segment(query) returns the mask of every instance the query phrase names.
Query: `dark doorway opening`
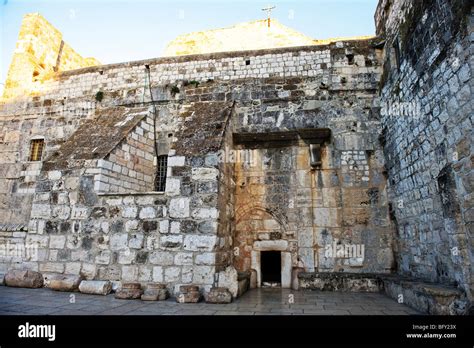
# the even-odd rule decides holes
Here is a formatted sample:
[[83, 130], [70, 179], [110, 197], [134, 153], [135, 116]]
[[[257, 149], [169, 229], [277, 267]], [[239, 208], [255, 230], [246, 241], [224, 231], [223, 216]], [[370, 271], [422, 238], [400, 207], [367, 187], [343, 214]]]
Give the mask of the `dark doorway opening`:
[[261, 251], [261, 280], [263, 286], [273, 286], [281, 284], [281, 251]]

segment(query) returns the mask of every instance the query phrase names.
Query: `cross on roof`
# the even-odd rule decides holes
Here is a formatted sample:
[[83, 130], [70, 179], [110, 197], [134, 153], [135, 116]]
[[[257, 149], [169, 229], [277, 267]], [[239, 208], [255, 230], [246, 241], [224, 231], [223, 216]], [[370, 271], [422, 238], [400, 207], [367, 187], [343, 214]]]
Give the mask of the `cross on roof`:
[[262, 9], [262, 11], [263, 11], [267, 12], [268, 18], [268, 27], [270, 27], [271, 23], [271, 14], [272, 10], [273, 10], [277, 7], [275, 6], [268, 5], [268, 6]]

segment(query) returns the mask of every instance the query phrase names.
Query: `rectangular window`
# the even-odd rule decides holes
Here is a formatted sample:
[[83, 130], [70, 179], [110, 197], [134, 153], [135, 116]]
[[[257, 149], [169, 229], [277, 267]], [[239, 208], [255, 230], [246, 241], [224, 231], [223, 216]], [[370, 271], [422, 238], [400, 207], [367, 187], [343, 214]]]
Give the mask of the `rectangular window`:
[[162, 156], [158, 156], [157, 161], [157, 167], [155, 181], [155, 191], [162, 192], [166, 191], [165, 190], [166, 183], [167, 169], [167, 162], [168, 158], [167, 154]]
[[31, 141], [29, 162], [30, 161], [41, 161], [44, 145], [44, 140], [42, 139], [36, 139]]

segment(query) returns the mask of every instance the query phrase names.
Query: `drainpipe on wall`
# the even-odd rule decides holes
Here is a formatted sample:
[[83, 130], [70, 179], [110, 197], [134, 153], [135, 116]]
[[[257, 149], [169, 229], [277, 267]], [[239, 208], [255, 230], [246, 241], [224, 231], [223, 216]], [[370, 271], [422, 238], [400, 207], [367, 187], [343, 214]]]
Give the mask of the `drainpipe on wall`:
[[[310, 158], [310, 162], [311, 170], [310, 168], [311, 178], [311, 209], [312, 227], [313, 239], [315, 235], [314, 212], [314, 201], [315, 179], [315, 173], [317, 169], [321, 169], [322, 162], [321, 157], [321, 144], [309, 144]], [[318, 266], [314, 266], [315, 272], [319, 266], [319, 253], [314, 252], [315, 256], [314, 259], [314, 263]]]

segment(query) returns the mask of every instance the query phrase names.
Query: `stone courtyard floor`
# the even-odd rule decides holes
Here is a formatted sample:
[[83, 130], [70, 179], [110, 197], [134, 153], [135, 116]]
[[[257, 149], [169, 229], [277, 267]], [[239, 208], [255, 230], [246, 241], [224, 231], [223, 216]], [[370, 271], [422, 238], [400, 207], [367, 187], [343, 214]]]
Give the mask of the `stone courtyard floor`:
[[[174, 299], [157, 302], [146, 302], [139, 300], [116, 300], [113, 295], [106, 296], [56, 292], [49, 289], [28, 289], [0, 286], [0, 315], [306, 315], [407, 315], [420, 313], [379, 293], [340, 293], [311, 291], [307, 290], [295, 291], [288, 289], [255, 289], [251, 290], [230, 304], [207, 304], [203, 302], [195, 304], [184, 304], [176, 303]], [[70, 303], [72, 294], [75, 298], [75, 303]], [[291, 298], [294, 304], [287, 304]]]

